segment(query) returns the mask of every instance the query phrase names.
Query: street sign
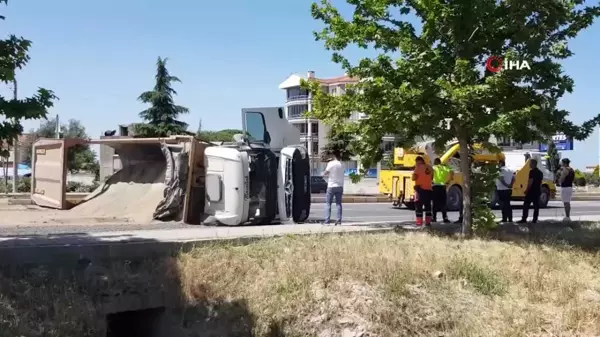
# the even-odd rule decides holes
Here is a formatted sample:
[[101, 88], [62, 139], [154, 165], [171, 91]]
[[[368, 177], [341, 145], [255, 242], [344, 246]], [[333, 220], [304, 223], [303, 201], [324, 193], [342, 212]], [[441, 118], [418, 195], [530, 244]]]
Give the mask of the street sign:
[[[563, 134], [558, 134], [553, 136], [552, 135], [552, 140], [555, 145], [557, 150], [562, 151], [569, 151], [574, 150], [574, 139]], [[539, 146], [539, 151], [544, 152], [548, 151], [548, 144], [544, 143], [540, 143]]]

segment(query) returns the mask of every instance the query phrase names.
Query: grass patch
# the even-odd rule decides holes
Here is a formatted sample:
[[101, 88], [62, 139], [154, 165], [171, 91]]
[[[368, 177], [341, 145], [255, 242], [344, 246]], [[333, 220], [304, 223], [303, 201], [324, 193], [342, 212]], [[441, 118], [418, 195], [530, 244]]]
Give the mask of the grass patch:
[[478, 264], [465, 258], [452, 259], [447, 268], [449, 276], [458, 279], [463, 279], [469, 282], [475, 290], [484, 295], [494, 295], [501, 296], [507, 293], [508, 287], [508, 282], [495, 271], [487, 267]]
[[204, 246], [173, 259], [105, 265], [101, 272], [36, 269], [36, 273], [7, 271], [0, 278], [0, 336], [95, 336], [98, 332], [98, 300], [127, 292], [149, 293], [164, 292], [167, 298], [180, 298], [185, 308], [180, 327], [186, 336], [331, 336], [344, 335], [367, 336], [600, 336], [600, 274], [599, 253], [546, 245], [477, 240], [460, 241], [418, 233], [400, 235], [390, 233], [371, 235], [316, 236], [291, 236], [261, 241], [246, 246], [224, 245]]

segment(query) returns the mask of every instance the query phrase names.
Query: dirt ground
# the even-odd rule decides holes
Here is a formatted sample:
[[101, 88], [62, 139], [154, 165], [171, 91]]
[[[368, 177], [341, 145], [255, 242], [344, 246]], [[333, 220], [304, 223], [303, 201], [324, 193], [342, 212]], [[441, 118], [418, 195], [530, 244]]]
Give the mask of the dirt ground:
[[118, 172], [86, 198], [86, 200], [69, 210], [53, 210], [31, 205], [8, 205], [8, 199], [3, 200], [0, 204], [0, 225], [38, 226], [45, 224], [54, 224], [58, 225], [71, 224], [81, 225], [86, 224], [93, 225], [101, 223], [106, 224], [140, 223], [145, 224], [153, 222], [153, 214], [157, 206], [164, 196], [165, 184], [165, 168], [164, 164], [151, 165], [147, 163], [142, 166], [133, 166]]

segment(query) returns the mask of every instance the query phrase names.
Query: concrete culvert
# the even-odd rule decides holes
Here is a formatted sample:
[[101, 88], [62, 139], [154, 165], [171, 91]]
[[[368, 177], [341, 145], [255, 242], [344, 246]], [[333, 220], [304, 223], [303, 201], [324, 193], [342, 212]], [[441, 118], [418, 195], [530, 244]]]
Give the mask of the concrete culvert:
[[106, 319], [107, 327], [107, 332], [106, 337], [161, 337], [159, 331], [163, 329], [158, 329], [162, 319], [165, 314], [165, 307], [161, 308], [156, 308], [133, 311], [120, 312], [107, 315]]

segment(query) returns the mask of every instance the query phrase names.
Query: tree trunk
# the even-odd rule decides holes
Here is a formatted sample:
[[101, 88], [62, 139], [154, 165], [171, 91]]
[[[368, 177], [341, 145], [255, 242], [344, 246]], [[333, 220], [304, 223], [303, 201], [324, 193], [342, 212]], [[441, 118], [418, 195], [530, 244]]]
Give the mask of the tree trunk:
[[[14, 138], [13, 151], [13, 172], [12, 189], [13, 193], [16, 193], [18, 184], [17, 185], [18, 173], [18, 155], [19, 157], [18, 150], [18, 136]], [[16, 102], [18, 100], [17, 83], [16, 79], [14, 80], [13, 81], [13, 98]]]
[[463, 195], [462, 223], [461, 232], [462, 236], [470, 236], [472, 228], [472, 209], [471, 200], [472, 202], [471, 193], [471, 169], [470, 150], [468, 136], [463, 132], [459, 132], [458, 140], [460, 147], [459, 151], [460, 159], [460, 166], [463, 179], [462, 189]]

